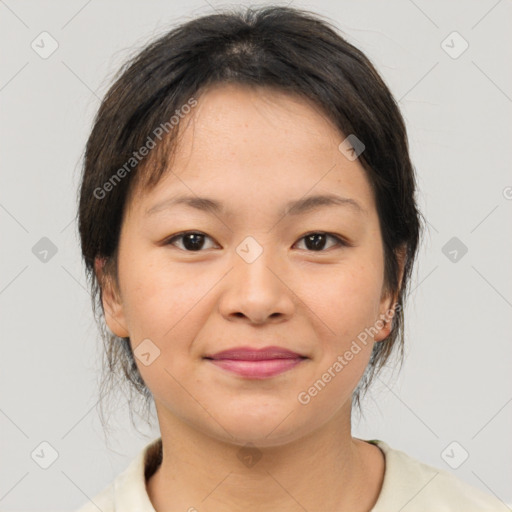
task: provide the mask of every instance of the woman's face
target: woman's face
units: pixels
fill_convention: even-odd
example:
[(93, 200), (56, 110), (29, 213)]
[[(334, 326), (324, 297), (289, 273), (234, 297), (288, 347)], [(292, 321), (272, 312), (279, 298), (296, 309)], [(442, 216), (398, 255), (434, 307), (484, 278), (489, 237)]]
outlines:
[[(253, 442), (269, 446), (296, 440), (334, 420), (348, 421), (352, 393), (368, 363), (374, 342), (389, 335), (389, 322), (384, 328), (382, 320), (389, 312), (393, 298), (383, 297), (384, 259), (378, 218), (369, 183), (360, 162), (338, 146), (346, 138), (309, 103), (299, 98), (266, 89), (254, 90), (224, 83), (205, 92), (191, 112), (180, 121), (182, 133), (173, 165), (153, 190), (134, 194), (123, 219), (118, 258), (119, 296), (104, 289), (103, 298), (108, 327), (121, 338), (129, 335), (140, 373), (154, 397), (161, 428), (168, 422), (180, 421), (218, 439), (237, 444)], [(251, 361), (206, 358), (224, 350), (245, 347), (259, 349), (272, 345), (303, 356), (285, 360)], [(329, 195), (343, 200), (306, 202), (313, 197)], [(196, 232), (196, 236), (180, 237), (182, 232)]]

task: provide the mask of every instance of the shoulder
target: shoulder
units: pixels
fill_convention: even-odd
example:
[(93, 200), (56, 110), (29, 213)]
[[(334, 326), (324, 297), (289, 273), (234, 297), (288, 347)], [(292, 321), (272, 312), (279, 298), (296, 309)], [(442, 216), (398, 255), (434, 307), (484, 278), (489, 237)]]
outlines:
[(96, 496), (91, 500), (90, 500), (75, 512), (98, 512), (99, 509), (103, 512), (115, 512), (114, 483), (113, 482), (105, 488)]
[(386, 466), (382, 488), (378, 500), (371, 512), (388, 512), (392, 510), (400, 510), (404, 512), (425, 512), (435, 510), (439, 512), (457, 511), (462, 510), (469, 512), (504, 512), (509, 510), (507, 506), (495, 497), (480, 490), (459, 479), (449, 472), (423, 463), (401, 451), (392, 448), (382, 441), (371, 441), (383, 451), (386, 461)]
[(115, 480), (106, 487), (98, 494), (79, 509), (76, 512), (111, 512), (119, 511), (128, 512), (155, 512), (153, 508), (146, 490), (146, 479), (149, 474), (155, 470), (161, 459), (161, 437), (147, 444), (129, 464), (127, 468), (115, 478)]

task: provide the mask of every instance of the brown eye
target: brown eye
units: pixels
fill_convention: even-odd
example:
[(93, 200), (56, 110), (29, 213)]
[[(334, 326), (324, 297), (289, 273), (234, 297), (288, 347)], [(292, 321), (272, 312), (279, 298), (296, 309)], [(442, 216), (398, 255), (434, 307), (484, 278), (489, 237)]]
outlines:
[(167, 245), (175, 245), (175, 240), (180, 240), (182, 244), (181, 248), (179, 248), (188, 252), (197, 252), (201, 251), (204, 247), (205, 239), (211, 239), (210, 237), (200, 232), (188, 231), (175, 235), (166, 242)]
[(325, 248), (326, 243), (329, 238), (336, 241), (335, 245), (342, 246), (347, 246), (348, 244), (344, 242), (341, 238), (335, 235), (329, 233), (321, 232), (314, 232), (304, 236), (299, 240), (304, 240), (305, 245), (307, 250), (315, 252), (323, 252)]

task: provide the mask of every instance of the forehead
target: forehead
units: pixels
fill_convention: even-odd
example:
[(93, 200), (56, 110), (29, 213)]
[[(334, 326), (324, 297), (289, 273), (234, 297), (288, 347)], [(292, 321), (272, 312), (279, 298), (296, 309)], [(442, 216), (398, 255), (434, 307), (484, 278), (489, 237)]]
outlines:
[(197, 97), (197, 106), (180, 121), (178, 136), (162, 178), (149, 193), (142, 191), (134, 196), (147, 210), (151, 203), (164, 199), (171, 192), (215, 196), (222, 192), (223, 197), (234, 199), (236, 195), (257, 195), (261, 197), (291, 199), (307, 195), (309, 191), (316, 194), (337, 191), (344, 196), (356, 194), (359, 198), (358, 202), (371, 206), (370, 189), (365, 170), (357, 160), (351, 161), (338, 149), (345, 136), (313, 101), (275, 89), (229, 84), (219, 84), (210, 88)]
[(252, 87), (236, 84), (217, 84), (206, 91), (199, 99), (198, 104), (186, 124), (192, 126), (190, 130), (185, 128), (180, 149), (183, 154), (188, 146), (200, 138), (202, 146), (210, 149), (214, 146), (229, 149), (229, 144), (236, 144), (240, 150), (240, 143), (244, 143), (245, 148), (255, 150), (270, 148), (274, 151), (280, 148), (279, 155), (285, 155), (290, 159), (292, 151), (301, 148), (303, 153), (313, 150), (322, 150), (336, 142), (341, 137), (341, 133), (329, 118), (323, 114), (320, 107), (305, 97), (285, 92), (275, 88), (259, 87)]

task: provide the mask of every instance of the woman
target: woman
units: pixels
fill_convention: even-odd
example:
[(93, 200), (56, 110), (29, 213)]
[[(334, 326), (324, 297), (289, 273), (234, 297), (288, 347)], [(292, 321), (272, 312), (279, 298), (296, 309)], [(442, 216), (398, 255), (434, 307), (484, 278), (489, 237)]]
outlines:
[(162, 437), (149, 443), (127, 469), (80, 511), (226, 511), (245, 510), (386, 512), (402, 510), (505, 510), (499, 501), (436, 468), (425, 465), (381, 441), (356, 439), (351, 434), (351, 412), (377, 372), (403, 344), (403, 305), (422, 227), (415, 199), (415, 176), (408, 152), (406, 128), (392, 95), (368, 59), (315, 14), (291, 8), (269, 7), (202, 17), (183, 24), (149, 45), (125, 67), (100, 106), (87, 146), (80, 195), (79, 216), (82, 251), (101, 319), (108, 326), (107, 349), (110, 370), (123, 372), (132, 386), (155, 405)]

